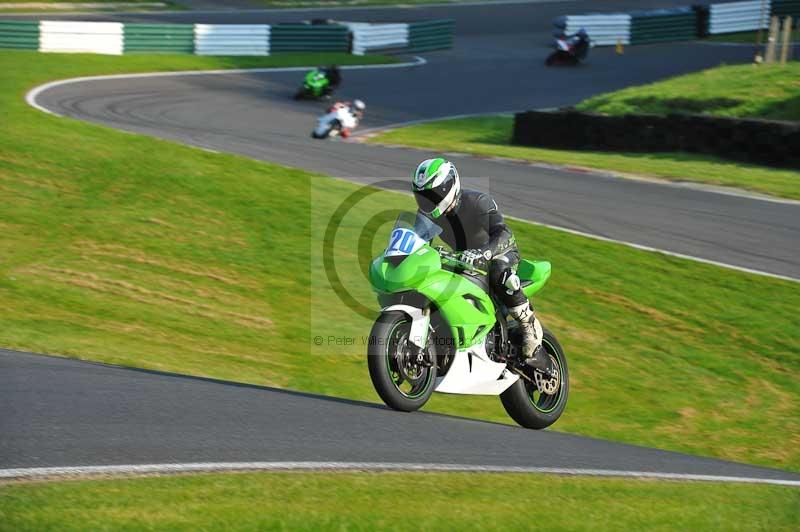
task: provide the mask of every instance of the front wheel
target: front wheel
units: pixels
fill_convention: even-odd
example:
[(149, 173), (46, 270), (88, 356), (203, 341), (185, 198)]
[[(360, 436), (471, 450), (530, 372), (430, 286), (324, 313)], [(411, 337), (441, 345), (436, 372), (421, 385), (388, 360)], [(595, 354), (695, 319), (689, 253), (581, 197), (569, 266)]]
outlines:
[[(569, 378), (567, 361), (562, 348), (555, 336), (549, 330), (544, 329), (543, 345), (548, 353), (555, 361), (559, 376), (557, 384), (550, 381), (542, 381), (539, 386), (522, 377), (500, 395), (501, 401), (508, 415), (521, 426), (532, 429), (544, 429), (557, 421), (565, 409), (569, 392)], [(540, 391), (538, 387), (542, 387), (544, 391)]]
[(371, 379), (376, 391), (386, 405), (396, 410), (409, 412), (417, 410), (425, 404), (434, 390), (437, 371), (436, 364), (418, 360), (414, 347), (409, 340), (411, 321), (403, 312), (388, 312), (381, 315), (374, 325), (370, 334), (368, 350), (368, 366)]

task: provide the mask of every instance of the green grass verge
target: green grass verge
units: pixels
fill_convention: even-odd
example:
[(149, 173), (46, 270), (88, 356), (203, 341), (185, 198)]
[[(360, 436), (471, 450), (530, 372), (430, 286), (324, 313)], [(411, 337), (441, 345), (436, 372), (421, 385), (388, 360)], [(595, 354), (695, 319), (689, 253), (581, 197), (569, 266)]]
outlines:
[(439, 121), (406, 127), (386, 132), (371, 138), (368, 142), (395, 144), (429, 149), (440, 152), (454, 152), (503, 157), (573, 166), (578, 166), (610, 171), (623, 176), (630, 175), (648, 176), (675, 181), (685, 181), (734, 187), (765, 194), (800, 200), (800, 171), (776, 169), (729, 161), (709, 156), (681, 153), (627, 153), (561, 150), (510, 145), (514, 118), (504, 115)]
[(800, 489), (783, 487), (558, 477), (550, 476), (455, 473), (262, 473), (125, 479), (0, 486), (0, 530), (185, 530), (422, 530), (527, 530), (531, 528), (557, 530), (795, 530), (800, 516)]
[[(353, 184), (232, 155), (215, 154), (164, 141), (43, 114), (28, 107), (22, 99), (26, 90), (48, 80), (75, 76), (143, 70), (239, 66), (243, 60), (190, 57), (76, 56), (0, 51), (0, 113), (10, 128), (0, 128), (0, 195), (4, 200), (0, 231), (0, 346), (29, 350), (377, 401), (367, 375), (363, 341), (372, 321), (347, 310), (324, 279), (321, 254), (323, 230), (335, 210), (357, 187)], [(558, 430), (786, 468), (800, 471), (800, 333), (795, 311), (800, 307), (800, 286), (589, 239), (533, 225), (513, 223), (517, 239), (526, 257), (551, 259), (555, 270), (549, 286), (536, 301), (542, 320), (558, 334), (571, 363), (572, 395)], [(333, 248), (341, 283), (358, 302), (377, 308), (363, 272), (370, 254), (385, 246), (392, 212), (372, 220), (375, 213), (414, 207), (411, 198), (383, 191), (366, 199), (343, 220)], [(426, 409), (510, 423), (497, 398), (436, 396)], [(321, 347), (313, 344), (314, 335), (326, 339)]]
[(678, 113), (701, 113), (718, 116), (759, 118), (779, 120), (800, 120), (800, 62), (793, 62), (786, 65), (747, 65), (725, 66), (685, 75), (646, 85), (627, 88), (619, 91), (592, 97), (576, 106), (577, 110), (616, 115), (643, 113), (659, 114)]
[[(75, 11), (84, 12), (110, 12), (182, 10), (186, 9), (170, 0), (0, 0), (0, 13), (43, 13), (52, 12), (67, 13)], [(88, 4), (105, 4), (98, 7), (87, 7)], [(160, 3), (165, 5), (161, 6), (146, 5), (153, 3)], [(124, 5), (126, 4), (140, 4), (140, 6)], [(11, 6), (11, 4), (23, 4), (22, 8), (18, 5)]]
[(456, 4), (475, 0), (253, 0), (253, 4), (260, 4), (266, 7), (275, 8), (305, 8), (348, 7), (385, 6), (400, 5), (404, 6), (434, 4), (445, 4), (449, 3)]

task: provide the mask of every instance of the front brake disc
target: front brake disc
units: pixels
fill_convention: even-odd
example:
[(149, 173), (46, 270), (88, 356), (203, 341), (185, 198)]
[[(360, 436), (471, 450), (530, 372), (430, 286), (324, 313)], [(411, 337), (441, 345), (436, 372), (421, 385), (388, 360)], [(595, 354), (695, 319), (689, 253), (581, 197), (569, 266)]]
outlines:
[(534, 377), (536, 385), (540, 392), (549, 395), (554, 395), (559, 390), (561, 378), (559, 368), (557, 361), (554, 356), (548, 353), (553, 364), (554, 374), (551, 378), (546, 379), (540, 371), (534, 371)]

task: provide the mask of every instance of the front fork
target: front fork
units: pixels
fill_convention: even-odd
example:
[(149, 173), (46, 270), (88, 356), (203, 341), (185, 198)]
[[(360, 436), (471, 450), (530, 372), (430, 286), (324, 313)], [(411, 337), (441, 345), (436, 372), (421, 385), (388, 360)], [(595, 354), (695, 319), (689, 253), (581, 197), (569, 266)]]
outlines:
[(417, 363), (430, 367), (435, 362), (429, 355), (427, 348), (428, 339), (430, 331), (430, 308), (426, 307), (422, 309), (408, 305), (396, 304), (382, 309), (383, 312), (398, 311), (402, 312), (408, 316), (411, 320), (411, 327), (409, 333), (409, 355), (415, 358)]

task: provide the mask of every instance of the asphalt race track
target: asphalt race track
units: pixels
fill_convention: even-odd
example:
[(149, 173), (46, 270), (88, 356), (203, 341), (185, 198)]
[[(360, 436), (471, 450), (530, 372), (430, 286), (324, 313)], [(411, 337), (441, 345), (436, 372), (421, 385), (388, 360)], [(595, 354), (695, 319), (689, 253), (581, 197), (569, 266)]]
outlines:
[[(537, 431), (428, 413), (398, 414), (378, 405), (259, 387), (0, 350), (0, 469), (94, 465), (252, 461), (395, 462), (613, 470), (800, 481), (797, 474), (597, 440), (551, 431)], [(597, 93), (720, 64), (747, 61), (751, 55), (749, 48), (683, 44), (630, 47), (622, 57), (606, 49), (594, 49), (589, 64), (578, 69), (545, 69), (542, 64), (551, 16), (587, 10), (586, 1), (555, 4), (515, 4), (487, 7), (349, 10), (347, 19), (410, 20), (454, 15), (459, 31), (455, 50), (426, 55), (426, 65), (406, 68), (346, 70), (342, 97), (362, 97), (369, 107), (365, 128), (444, 116), (569, 105)], [(783, 276), (800, 278), (800, 205), (683, 187), (614, 178), (452, 154), (469, 186), (470, 177), (490, 178), (488, 186), (508, 215)], [(38, 94), (36, 104), (56, 113), (212, 149), (227, 151), (359, 181), (407, 175), (428, 152), (371, 146), (356, 142), (318, 142), (308, 138), (315, 118), (325, 104), (293, 102), (289, 97), (301, 79), (297, 72), (248, 73), (97, 80), (55, 86)], [(113, 15), (114, 19), (270, 23), (299, 14), (266, 12), (251, 14), (183, 14)], [(669, 5), (675, 2), (619, 2), (604, 2), (603, 10)], [(111, 18), (107, 14), (81, 18)]]
[(461, 464), (488, 466), (539, 466), (551, 468), (591, 469), (800, 481), (797, 474), (587, 438), (551, 431), (532, 431), (510, 426), (426, 413), (398, 413), (378, 405), (269, 388), (180, 376), (0, 350), (0, 391), (3, 395), (4, 416), (0, 416), (0, 476), (5, 468), (89, 465), (269, 461), (373, 462)]
[[(689, 187), (619, 179), (560, 169), (535, 168), (525, 164), (448, 154), (457, 163), (466, 183), (489, 188), (505, 212), (516, 217), (730, 265), (800, 279), (800, 203), (777, 202)], [(354, 142), (320, 142), (309, 138), (316, 117), (324, 110), (325, 103), (291, 101), (290, 97), (302, 76), (295, 71), (99, 80), (56, 86), (37, 94), (37, 104), (60, 114), (222, 151), (232, 152), (350, 179), (370, 182), (378, 178), (406, 178), (419, 161), (432, 155), (426, 151), (369, 146)], [(629, 47), (623, 57), (606, 48), (594, 49), (589, 64), (577, 69), (544, 68), (541, 60), (547, 49), (534, 43), (545, 39), (548, 24), (543, 21), (536, 38), (526, 34), (460, 35), (455, 50), (429, 54), (425, 65), (405, 68), (347, 70), (341, 97), (361, 97), (368, 105), (364, 128), (453, 115), (497, 112), (571, 105), (590, 95), (717, 65), (750, 60), (750, 48), (687, 44)]]

